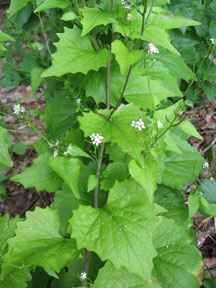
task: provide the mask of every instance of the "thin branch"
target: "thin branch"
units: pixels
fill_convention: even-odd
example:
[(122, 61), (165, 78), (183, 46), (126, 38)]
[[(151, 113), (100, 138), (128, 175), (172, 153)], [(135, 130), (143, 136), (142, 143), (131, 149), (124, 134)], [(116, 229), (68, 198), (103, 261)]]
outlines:
[(106, 101), (107, 109), (110, 109), (110, 102), (112, 91), (111, 83), (112, 81), (112, 58), (111, 51), (110, 53), (107, 66), (106, 84)]
[[(86, 250), (85, 249), (84, 259), (84, 263), (82, 272), (86, 273), (86, 275), (88, 275), (90, 266), (91, 258), (92, 253), (90, 251)], [(81, 286), (83, 287), (87, 287), (87, 280), (88, 282), (87, 278), (85, 279), (80, 279), (81, 281)]]
[(94, 208), (99, 208), (99, 196), (100, 186), (100, 182), (102, 166), (103, 158), (105, 150), (105, 145), (103, 142), (100, 148), (98, 160), (98, 163), (96, 175), (96, 187), (94, 193), (94, 199), (93, 204)]
[(202, 151), (202, 154), (204, 154), (208, 152), (216, 143), (216, 138), (214, 138), (212, 142)]
[(141, 31), (141, 35), (143, 35), (145, 26), (145, 18), (147, 10), (147, 1), (149, 0), (143, 0), (143, 5), (144, 7), (142, 15), (142, 22)]
[(156, 137), (155, 141), (151, 144), (151, 148), (153, 148), (162, 137), (171, 129), (181, 124), (185, 119), (181, 119), (181, 120), (175, 123), (174, 123), (176, 119), (177, 118), (175, 118), (172, 123), (172, 124), (167, 127), (163, 132)]
[(132, 64), (129, 68), (125, 81), (123, 87), (120, 97), (116, 106), (111, 112), (108, 118), (110, 120), (115, 111), (118, 109), (121, 104), (122, 100), (123, 100), (124, 96), (129, 80), (132, 70), (132, 66), (133, 68)]
[(48, 53), (50, 57), (51, 58), (52, 58), (51, 53), (50, 47), (49, 46), (47, 34), (46, 35), (44, 24), (42, 18), (40, 14), (40, 12), (37, 13), (37, 14), (39, 18), (41, 29), (42, 33), (45, 43)]

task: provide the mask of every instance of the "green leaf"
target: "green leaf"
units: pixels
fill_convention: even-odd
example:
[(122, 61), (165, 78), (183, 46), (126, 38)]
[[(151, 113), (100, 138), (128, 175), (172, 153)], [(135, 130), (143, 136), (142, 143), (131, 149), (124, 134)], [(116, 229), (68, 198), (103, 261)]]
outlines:
[(94, 28), (97, 26), (104, 25), (115, 22), (115, 18), (113, 17), (113, 13), (106, 11), (101, 10), (98, 8), (89, 8), (85, 7), (82, 11), (83, 15), (83, 18), (81, 22), (83, 26), (82, 35), (83, 36), (87, 34)]
[(173, 53), (178, 54), (180, 54), (178, 52), (171, 43), (171, 41), (168, 33), (158, 25), (157, 26), (151, 25), (147, 25), (143, 34), (142, 36), (141, 33), (142, 21), (142, 17), (138, 12), (134, 11), (130, 14), (132, 14), (133, 20), (129, 22), (130, 21), (127, 22), (123, 19), (118, 19), (118, 21), (117, 22), (113, 24), (114, 31), (120, 33), (124, 36), (130, 37), (132, 39), (142, 39), (149, 42), (153, 43), (158, 46), (160, 46), (168, 50)]
[(156, 56), (157, 60), (152, 64), (157, 70), (158, 68), (158, 64), (157, 59), (161, 63), (163, 64), (164, 68), (169, 69), (170, 73), (180, 79), (183, 79), (187, 81), (192, 80), (196, 80), (196, 76), (194, 72), (187, 66), (182, 56), (172, 53), (171, 53), (168, 51), (162, 51)]
[(93, 288), (114, 288), (112, 287), (119, 288), (161, 288), (161, 287), (157, 281), (157, 279), (152, 279), (148, 281), (145, 282), (142, 278), (134, 274), (129, 273), (126, 269), (122, 268), (120, 269), (116, 269), (112, 263), (108, 261), (107, 262), (104, 267), (100, 270), (96, 280), (94, 284)]
[(1, 276), (0, 281), (0, 287), (9, 288), (19, 287), (20, 288), (25, 288), (29, 287), (28, 285), (28, 281), (29, 283), (31, 279), (31, 275), (28, 268), (22, 267), (23, 268), (18, 267), (14, 267), (12, 273), (8, 273), (7, 277), (2, 278)]
[(80, 274), (83, 268), (83, 260), (84, 259), (80, 258), (72, 263), (68, 268), (67, 266), (67, 272), (65, 272), (61, 273), (60, 277), (52, 282), (52, 288), (75, 288), (81, 287)]
[(10, 2), (10, 6), (8, 12), (8, 13), (10, 17), (13, 16), (22, 9), (26, 6), (28, 6), (26, 5), (32, 1), (30, 0), (21, 0), (23, 1), (17, 0), (11, 0)]
[[(142, 118), (145, 122), (146, 117), (145, 114), (132, 104), (121, 106), (113, 115), (110, 120), (106, 120), (106, 118), (92, 112), (88, 113), (84, 113), (84, 115), (79, 118), (80, 125), (85, 134), (85, 136), (89, 136), (93, 133), (97, 133), (101, 134), (104, 138), (105, 143), (110, 141), (119, 145), (124, 152), (130, 154), (134, 158), (139, 160), (140, 158), (141, 150), (142, 152), (150, 141), (150, 131), (147, 129), (143, 131), (137, 131), (131, 126), (131, 122), (138, 119)], [(105, 114), (108, 111), (98, 111)]]
[(166, 211), (160, 214), (168, 218), (173, 219), (176, 223), (185, 225), (184, 224), (188, 225), (188, 211), (185, 206), (183, 196), (181, 192), (177, 190), (172, 189), (168, 187), (160, 185), (157, 190), (155, 194), (155, 202), (162, 207), (166, 209)]
[(106, 66), (108, 58), (108, 52), (105, 48), (97, 52), (92, 48), (91, 43), (88, 37), (81, 37), (80, 32), (77, 28), (70, 29), (65, 27), (64, 33), (58, 34), (60, 41), (56, 44), (57, 52), (53, 56), (53, 62), (52, 66), (43, 73), (43, 77), (57, 76), (58, 77), (70, 73), (79, 73), (87, 74), (88, 71), (93, 70), (97, 71), (100, 68)]
[(27, 168), (21, 173), (12, 177), (11, 180), (15, 182), (17, 182), (21, 184), (26, 188), (30, 188), (34, 187), (38, 191), (56, 192), (61, 186), (62, 182), (59, 177), (55, 174), (49, 166), (49, 155), (47, 154), (42, 154), (35, 160), (33, 162), (32, 166), (31, 166)]
[(147, 157), (149, 158), (145, 158), (143, 162), (144, 162), (142, 166), (140, 166), (135, 162), (137, 161), (132, 160), (129, 165), (129, 170), (131, 175), (143, 188), (148, 196), (150, 202), (152, 202), (154, 193), (156, 191), (157, 185), (157, 179), (158, 173), (157, 168), (157, 164), (153, 157)]
[(11, 273), (12, 275), (17, 266), (21, 271), (23, 267), (28, 267), (29, 270), (39, 266), (44, 268), (45, 270), (59, 273), (62, 268), (79, 255), (76, 250), (74, 241), (70, 239), (65, 239), (59, 234), (60, 222), (57, 213), (53, 209), (49, 208), (44, 209), (38, 208), (33, 212), (28, 212), (26, 220), (17, 224), (16, 236), (8, 241), (9, 245), (9, 249), (4, 258), (4, 262), (2, 268), (2, 273), (3, 279), (6, 279)]
[(68, 220), (71, 218), (73, 210), (78, 208), (78, 201), (75, 197), (70, 188), (65, 185), (62, 188), (62, 190), (56, 191), (54, 201), (51, 207), (58, 211), (58, 212), (60, 219), (61, 224), (60, 227), (60, 231), (64, 234), (66, 233), (68, 225)]
[(78, 18), (78, 17), (73, 11), (69, 11), (69, 12), (64, 13), (62, 17), (61, 16), (61, 20), (66, 21), (72, 21)]
[(97, 185), (97, 180), (96, 175), (90, 175), (88, 179), (88, 192), (89, 192), (95, 189)]
[(194, 20), (179, 16), (176, 16), (167, 11), (160, 8), (155, 8), (153, 12), (150, 17), (148, 25), (149, 24), (150, 26), (150, 24), (157, 27), (158, 26), (161, 28), (166, 30), (173, 29), (190, 26), (196, 26), (201, 24), (201, 23)]
[[(192, 182), (197, 178), (202, 169), (203, 159), (198, 151), (194, 148), (185, 142), (184, 147), (183, 144), (184, 142), (182, 141), (180, 146), (181, 152), (180, 154), (174, 153), (172, 152), (168, 153), (164, 161), (164, 169), (162, 177), (162, 183), (170, 187), (175, 189), (175, 188), (179, 189)], [(181, 141), (180, 136), (176, 141)]]
[(188, 235), (183, 228), (177, 225), (171, 220), (169, 220), (164, 217), (159, 217), (155, 230), (154, 239), (154, 243), (157, 249), (158, 255), (154, 260), (155, 270), (155, 275), (158, 278), (162, 288), (198, 288), (200, 287), (198, 279), (199, 274), (202, 270), (202, 259), (200, 253)]
[(131, 51), (125, 46), (123, 42), (119, 40), (114, 40), (116, 41), (112, 42), (112, 53), (115, 54), (116, 59), (120, 67), (120, 70), (123, 75), (127, 75), (128, 72), (130, 67), (140, 61), (143, 57), (143, 51), (139, 50), (131, 50)]
[(194, 215), (195, 214), (199, 211), (200, 205), (200, 197), (199, 193), (190, 193), (188, 202), (189, 210), (189, 215), (191, 219)]
[(205, 198), (200, 195), (199, 199), (200, 205), (199, 209), (201, 213), (207, 216), (214, 216), (212, 217), (216, 216), (216, 204), (212, 204), (207, 201), (206, 198)]
[(31, 70), (31, 82), (32, 92), (35, 93), (36, 93), (36, 92), (40, 85), (42, 80), (41, 75), (44, 70), (42, 67), (37, 66), (35, 67)]
[(70, 144), (67, 149), (67, 151), (63, 154), (65, 155), (69, 155), (73, 157), (82, 157), (91, 159), (91, 156), (88, 154), (83, 150), (80, 147), (73, 145)]
[(8, 150), (12, 145), (12, 139), (10, 135), (8, 134), (7, 130), (1, 127), (0, 128), (0, 164), (5, 166), (7, 167), (11, 167), (13, 166), (13, 162), (12, 161)]
[(79, 180), (80, 174), (81, 164), (80, 160), (76, 159), (70, 159), (63, 157), (57, 157), (55, 158), (50, 160), (50, 166), (64, 181), (70, 188), (73, 193), (74, 193), (75, 197), (79, 199), (80, 197)]
[(128, 170), (127, 163), (123, 162), (114, 162), (109, 164), (108, 164), (105, 170), (103, 171), (101, 183), (101, 188), (107, 191), (114, 185), (116, 181), (120, 181), (118, 182), (125, 180), (128, 176), (129, 175)]
[(38, 6), (34, 12), (38, 12), (45, 11), (52, 8), (58, 8), (62, 9), (66, 8), (69, 4), (70, 2), (67, 0), (42, 0), (41, 2), (40, 0), (40, 5)]
[[(88, 97), (92, 97), (95, 101), (98, 104), (102, 102), (102, 103), (106, 103), (106, 87), (105, 82), (106, 76), (106, 72), (104, 69), (97, 72), (93, 72), (88, 76), (86, 88), (86, 96)], [(125, 79), (119, 72), (119, 68), (117, 69), (115, 65), (115, 63), (113, 63), (112, 68), (112, 76), (111, 74), (112, 81), (112, 85), (111, 89), (112, 91), (111, 104), (115, 106), (117, 103), (120, 96), (123, 83)]]
[(96, 209), (81, 205), (72, 218), (70, 222), (72, 229), (72, 237), (76, 239), (79, 248), (86, 248), (97, 253), (103, 261), (108, 259), (118, 268), (125, 267), (127, 270), (140, 276), (147, 280), (151, 279), (151, 273), (153, 266), (152, 260), (156, 255), (151, 239), (152, 224), (153, 218), (153, 210), (147, 198), (145, 191), (132, 180), (127, 180), (120, 183), (116, 182), (113, 188), (111, 189), (106, 207), (100, 209)]
[(201, 183), (200, 187), (201, 191), (202, 191), (203, 195), (209, 203), (216, 203), (216, 183), (215, 181), (211, 181), (211, 180), (206, 179)]
[[(65, 91), (62, 91), (62, 94), (59, 92), (52, 98), (46, 103), (44, 118), (47, 130), (47, 133), (51, 135), (52, 138), (58, 137), (65, 134), (68, 129), (72, 127), (72, 123), (75, 122), (76, 112), (76, 106), (75, 101), (64, 95)], [(61, 109), (58, 108), (61, 107)]]
[(165, 84), (164, 82), (159, 79), (154, 79), (149, 76), (144, 76), (133, 74), (132, 75), (126, 89), (125, 94), (125, 98), (127, 101), (136, 105), (139, 107), (146, 109), (153, 109), (160, 104), (161, 101), (165, 100), (169, 97), (180, 97), (183, 95), (182, 94), (179, 89), (178, 91), (173, 91), (168, 85), (168, 83)]
[(6, 252), (7, 244), (8, 239), (14, 236), (15, 231), (18, 220), (18, 218), (10, 219), (8, 215), (6, 215), (0, 217), (0, 229), (1, 233), (0, 240), (0, 264), (2, 261), (2, 259), (1, 259), (5, 252)]
[(196, 138), (200, 140), (203, 140), (203, 138), (199, 133), (195, 127), (190, 121), (186, 120), (182, 122), (179, 126), (179, 127), (184, 133), (188, 135), (188, 137), (192, 137), (191, 136)]
[(14, 41), (15, 39), (11, 36), (1, 31), (0, 32), (0, 42)]

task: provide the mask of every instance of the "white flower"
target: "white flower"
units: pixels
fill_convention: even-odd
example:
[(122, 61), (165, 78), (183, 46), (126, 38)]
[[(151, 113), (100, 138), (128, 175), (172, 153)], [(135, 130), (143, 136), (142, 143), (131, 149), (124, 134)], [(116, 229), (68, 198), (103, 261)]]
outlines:
[(98, 146), (103, 142), (104, 138), (103, 136), (97, 133), (94, 133), (90, 135), (90, 138), (93, 145)]
[(24, 107), (19, 104), (15, 104), (13, 107), (13, 112), (16, 116), (17, 115), (24, 113), (26, 111)]
[(209, 168), (209, 164), (206, 160), (206, 162), (204, 162), (203, 167), (203, 169), (208, 169)]
[(148, 52), (150, 55), (154, 54), (158, 54), (159, 53), (159, 49), (152, 43), (149, 43), (148, 46)]
[(213, 45), (216, 44), (216, 39), (212, 38), (210, 38), (210, 41)]
[(140, 131), (141, 131), (146, 128), (143, 120), (141, 118), (137, 120), (133, 120), (131, 123), (131, 126), (136, 129)]
[(133, 15), (130, 13), (127, 14), (127, 19), (128, 21), (132, 21), (133, 19)]
[(81, 272), (80, 276), (80, 280), (83, 281), (87, 279), (87, 273), (85, 272)]
[(160, 129), (164, 127), (163, 123), (161, 121), (157, 121), (157, 125), (158, 129)]

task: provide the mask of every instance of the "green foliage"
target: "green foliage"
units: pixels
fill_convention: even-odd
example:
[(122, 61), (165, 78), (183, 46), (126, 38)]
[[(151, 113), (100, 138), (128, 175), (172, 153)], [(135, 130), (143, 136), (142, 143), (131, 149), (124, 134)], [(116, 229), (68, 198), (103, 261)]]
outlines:
[(25, 221), (18, 224), (16, 231), (16, 236), (7, 241), (9, 246), (8, 251), (4, 257), (4, 262), (2, 266), (2, 276), (5, 280), (9, 275), (14, 273), (16, 278), (17, 269), (24, 272), (27, 268), (29, 270), (37, 266), (43, 267), (47, 271), (59, 272), (68, 262), (77, 257), (78, 254), (72, 240), (65, 239), (59, 234), (60, 224), (57, 213), (49, 208), (45, 209), (38, 208), (37, 210), (28, 213)]
[(62, 8), (62, 9), (67, 7), (69, 5), (69, 1), (67, 0), (38, 0), (35, 2), (39, 2), (36, 4), (38, 4), (36, 9), (35, 12), (46, 11), (47, 9), (56, 8)]
[(60, 76), (64, 75), (68, 73), (76, 73), (80, 72), (86, 74), (90, 70), (97, 70), (101, 67), (105, 67), (108, 57), (108, 52), (104, 49), (98, 52), (97, 52), (92, 48), (90, 40), (87, 38), (81, 38), (80, 31), (76, 28), (70, 29), (66, 27), (64, 33), (58, 35), (60, 40), (56, 45), (57, 51), (53, 56), (53, 64), (48, 70), (43, 73), (43, 77)]
[[(78, 248), (87, 248), (91, 251), (95, 251), (100, 256), (102, 260), (111, 260), (117, 268), (124, 267), (129, 271), (142, 277), (146, 280), (150, 280), (153, 264), (152, 260), (156, 255), (152, 242), (151, 228), (154, 220), (153, 210), (143, 189), (138, 186), (133, 180), (120, 183), (118, 181), (110, 191), (107, 206), (102, 209), (98, 210), (90, 207), (82, 206), (75, 212), (70, 222), (72, 227), (72, 236), (77, 240)], [(130, 247), (132, 242), (134, 248)]]
[(173, 11), (179, 15), (192, 18), (202, 23), (202, 25), (194, 28), (177, 31), (177, 30), (172, 33), (172, 37), (175, 47), (179, 50), (186, 61), (193, 69), (193, 70), (197, 75), (197, 81), (190, 83), (186, 90), (186, 93), (190, 101), (197, 103), (203, 95), (206, 95), (211, 102), (215, 99), (215, 80), (214, 76), (215, 66), (214, 62), (216, 50), (215, 49), (215, 17), (215, 0), (203, 1), (198, 1), (194, 0), (190, 1), (184, 0), (172, 0), (169, 7)]
[(2, 165), (8, 168), (9, 166), (10, 168), (13, 164), (9, 153), (9, 149), (12, 145), (12, 141), (11, 137), (8, 133), (7, 130), (1, 127), (0, 128), (0, 163), (1, 167)]
[(54, 192), (58, 190), (61, 186), (61, 181), (59, 178), (53, 171), (49, 166), (49, 155), (45, 154), (43, 154), (35, 160), (33, 162), (32, 166), (28, 168), (27, 168), (21, 173), (12, 177), (12, 180), (21, 184), (26, 188), (34, 187), (35, 188), (39, 191), (43, 191)]
[[(154, 1), (153, 6), (135, 1), (100, 1), (94, 2), (59, 0), (40, 0), (18, 1), (12, 0), (8, 12), (12, 23), (17, 23), (17, 31), (9, 33), (15, 40), (5, 53), (5, 68), (8, 72), (3, 80), (9, 89), (24, 81), (31, 85), (34, 93), (42, 86), (45, 91), (45, 110), (37, 113), (45, 126), (41, 140), (34, 145), (38, 154), (32, 165), (10, 179), (28, 188), (35, 188), (39, 193), (45, 191), (54, 193), (54, 201), (50, 208), (38, 208), (26, 214), (23, 220), (10, 220), (6, 217), (0, 217), (0, 229), (5, 232), (0, 237), (0, 287), (11, 288), (44, 287), (48, 285), (53, 288), (89, 287), (102, 288), (116, 287), (123, 288), (199, 288), (202, 281), (202, 261), (191, 232), (191, 217), (198, 211), (208, 215), (215, 215), (214, 187), (212, 183), (204, 183), (189, 197), (189, 210), (184, 206), (183, 193), (184, 187), (194, 182), (202, 171), (203, 159), (199, 152), (188, 143), (188, 137), (202, 138), (191, 123), (183, 118), (182, 114), (185, 110), (184, 87), (196, 81), (196, 74), (187, 65), (197, 43), (187, 39), (189, 31), (202, 32), (198, 21), (203, 20), (194, 13), (190, 19), (174, 15), (166, 9), (170, 1), (164, 0)], [(7, 131), (0, 127), (0, 167), (9, 168), (13, 165), (10, 156), (12, 141)], [(209, 66), (205, 81), (214, 82), (214, 67)], [(0, 33), (0, 43), (14, 40), (9, 36)], [(210, 34), (214, 35), (214, 23), (210, 23)], [(20, 49), (20, 62), (14, 59)], [(180, 50), (186, 57), (182, 58), (177, 48), (185, 47)], [(183, 79), (183, 93), (178, 86)], [(11, 32), (9, 23), (6, 32)], [(175, 4), (170, 2), (171, 6), (174, 10)], [(26, 45), (28, 53), (22, 49)]]

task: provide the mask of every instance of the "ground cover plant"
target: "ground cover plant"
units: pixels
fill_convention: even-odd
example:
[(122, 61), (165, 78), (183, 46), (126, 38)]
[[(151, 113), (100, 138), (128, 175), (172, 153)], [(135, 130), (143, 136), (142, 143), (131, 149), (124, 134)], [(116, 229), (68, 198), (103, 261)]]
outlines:
[[(11, 177), (11, 181), (21, 184), (26, 188), (34, 188), (40, 193), (54, 193), (54, 201), (50, 207), (33, 209), (23, 217), (10, 218), (6, 215), (0, 217), (0, 287), (8, 288), (43, 287), (61, 288), (84, 287), (107, 288), (112, 287), (127, 288), (196, 288), (203, 286), (204, 276), (203, 261), (192, 228), (192, 216), (199, 211), (208, 216), (215, 215), (215, 207), (212, 190), (201, 184), (198, 178), (206, 164), (202, 155), (188, 141), (189, 137), (202, 138), (195, 128), (185, 117), (186, 104), (184, 95), (180, 89), (180, 82), (193, 83), (197, 77), (171, 42), (170, 30), (179, 28), (187, 30), (200, 26), (200, 22), (172, 14), (166, 0), (151, 1), (147, 0), (140, 1), (116, 0), (111, 1), (29, 0), (22, 1), (12, 0), (8, 12), (8, 23), (5, 28), (6, 33), (0, 32), (0, 48), (5, 59), (10, 59), (12, 52), (23, 48), (23, 53), (30, 51), (28, 61), (20, 64), (16, 72), (15, 80), (31, 82), (34, 94), (42, 86), (45, 96), (45, 109), (33, 113), (17, 102), (12, 111), (19, 121), (25, 123), (33, 130), (37, 129), (32, 119), (37, 115), (45, 126), (40, 132), (41, 138), (33, 145), (38, 156), (29, 167)], [(11, 154), (14, 149), (13, 139), (3, 122), (0, 128), (0, 179), (3, 184), (8, 171), (13, 165)], [(196, 188), (185, 201), (185, 187), (194, 182)], [(16, 84), (10, 74), (4, 82), (9, 89)], [(12, 31), (13, 23), (19, 23), (21, 31)], [(29, 36), (23, 47), (23, 34)], [(12, 69), (17, 66), (17, 60)], [(16, 39), (21, 37), (21, 42)]]
[(172, 39), (175, 43), (175, 47), (179, 50), (186, 62), (197, 75), (197, 79), (190, 82), (189, 85), (185, 85), (185, 96), (189, 99), (188, 104), (192, 105), (199, 102), (202, 98), (207, 97), (211, 101), (215, 101), (215, 77), (214, 79), (215, 71), (215, 39), (216, 35), (215, 24), (215, 16), (216, 2), (215, 0), (197, 1), (196, 0), (188, 1), (183, 0), (177, 1), (173, 0), (170, 4), (171, 11), (186, 17), (192, 18), (202, 23), (201, 25), (187, 29), (175, 30), (172, 34)]

